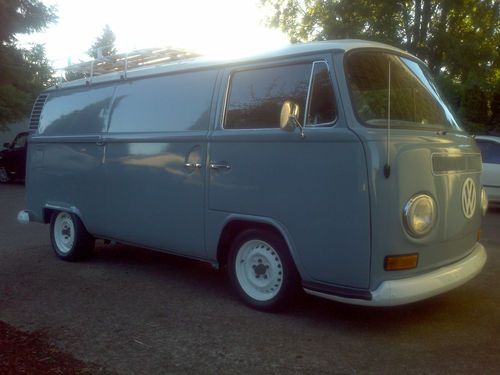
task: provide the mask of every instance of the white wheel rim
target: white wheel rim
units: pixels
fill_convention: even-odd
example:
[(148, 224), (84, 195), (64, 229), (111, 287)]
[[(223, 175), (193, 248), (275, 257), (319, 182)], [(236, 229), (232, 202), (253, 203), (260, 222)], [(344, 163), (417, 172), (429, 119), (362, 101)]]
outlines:
[(75, 234), (74, 223), (69, 213), (62, 212), (57, 215), (54, 226), (54, 238), (57, 246), (60, 252), (65, 254), (72, 250), (75, 238)]
[(281, 289), (283, 282), (284, 271), (280, 257), (274, 248), (266, 242), (259, 240), (250, 240), (242, 245), (238, 251), (235, 262), (235, 271), (239, 284), (246, 294), (252, 298), (259, 301), (267, 301), (275, 297)]

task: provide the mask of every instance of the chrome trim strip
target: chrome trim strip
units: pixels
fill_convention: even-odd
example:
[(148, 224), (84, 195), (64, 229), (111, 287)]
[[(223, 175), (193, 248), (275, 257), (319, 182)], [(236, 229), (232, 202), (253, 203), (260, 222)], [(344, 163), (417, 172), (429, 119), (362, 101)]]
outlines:
[[(306, 101), (306, 111), (304, 115), (305, 116), (304, 121), (304, 128), (310, 128), (329, 127), (333, 127), (337, 121), (338, 117), (338, 108), (334, 93), (335, 106), (337, 111), (336, 115), (333, 121), (325, 123), (313, 124), (307, 124), (307, 117), (309, 110), (310, 106), (310, 102), (312, 99), (310, 96), (312, 91), (313, 85), (313, 78), (315, 64), (323, 63), (326, 65), (331, 84), (333, 85), (333, 81), (331, 74), (330, 67), (327, 61), (323, 60), (313, 61), (313, 66), (312, 66), (310, 79), (308, 93)], [(333, 86), (332, 87), (332, 91), (334, 94)]]
[(308, 112), (309, 112), (310, 103), (311, 97), (310, 99), (311, 93), (313, 80), (314, 68), (317, 62), (318, 63), (320, 62), (318, 61), (313, 61), (311, 68), (309, 79), (309, 83), (308, 88), (305, 105), (304, 115), (303, 122), (303, 127), (307, 126), (306, 125)]
[(177, 142), (199, 142), (207, 139), (208, 130), (201, 130), (199, 131), (152, 132), (136, 133), (106, 133), (89, 135), (55, 136), (48, 136), (38, 135), (31, 138), (30, 142), (35, 143), (114, 143), (154, 143)]

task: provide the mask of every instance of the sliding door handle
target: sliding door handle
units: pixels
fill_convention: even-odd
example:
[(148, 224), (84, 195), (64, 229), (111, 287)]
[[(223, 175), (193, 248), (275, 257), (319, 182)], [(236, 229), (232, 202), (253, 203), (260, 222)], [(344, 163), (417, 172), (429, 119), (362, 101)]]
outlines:
[(227, 164), (215, 163), (210, 163), (210, 168), (216, 170), (227, 170), (231, 169), (231, 166)]

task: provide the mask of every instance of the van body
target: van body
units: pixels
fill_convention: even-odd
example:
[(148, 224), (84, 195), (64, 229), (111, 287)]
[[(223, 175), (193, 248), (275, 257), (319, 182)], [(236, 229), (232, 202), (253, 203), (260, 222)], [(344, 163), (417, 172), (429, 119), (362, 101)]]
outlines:
[(93, 238), (112, 240), (207, 261), (218, 267), (227, 266), (238, 295), (252, 307), (271, 310), (289, 300), (298, 286), (317, 296), (360, 305), (397, 305), (417, 301), (457, 287), (478, 274), (486, 261), (486, 251), (478, 241), (478, 231), (488, 202), (480, 183), (481, 157), (473, 139), (458, 126), (421, 61), (403, 51), (382, 44), (355, 40), (346, 40), (297, 45), (252, 58), (220, 62), (196, 59), (129, 71), (125, 76), (118, 72), (64, 84), (41, 93), (35, 105), (31, 122), (26, 186), (28, 207), (18, 215), (21, 221), (51, 222), (53, 245), (60, 258), (73, 260), (74, 251), (90, 247)]

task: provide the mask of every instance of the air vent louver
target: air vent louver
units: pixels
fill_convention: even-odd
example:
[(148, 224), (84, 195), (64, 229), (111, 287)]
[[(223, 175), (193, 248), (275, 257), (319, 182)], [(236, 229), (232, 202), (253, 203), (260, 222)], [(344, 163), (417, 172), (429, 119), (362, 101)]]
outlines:
[(481, 172), (482, 169), (481, 156), (480, 154), (467, 154), (457, 155), (435, 154), (432, 158), (432, 162), (433, 172), (436, 174), (465, 173), (477, 172)]
[(38, 129), (42, 110), (48, 97), (48, 94), (40, 94), (36, 100), (32, 110), (30, 121), (29, 128), (31, 131), (35, 131)]

